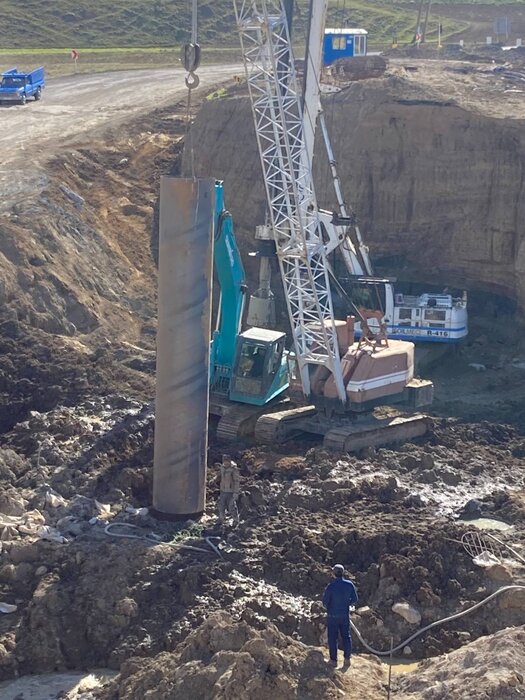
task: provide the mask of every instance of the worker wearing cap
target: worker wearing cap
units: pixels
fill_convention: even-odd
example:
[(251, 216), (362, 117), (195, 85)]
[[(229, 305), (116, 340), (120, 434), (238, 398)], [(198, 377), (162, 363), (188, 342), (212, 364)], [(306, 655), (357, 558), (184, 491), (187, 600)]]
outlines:
[(323, 603), (327, 612), (327, 627), (330, 664), (335, 667), (337, 663), (338, 639), (342, 639), (345, 667), (350, 664), (352, 645), (350, 633), (350, 607), (356, 604), (358, 600), (356, 589), (352, 582), (344, 577), (344, 565), (336, 564), (333, 568), (334, 580), (326, 587), (323, 597)]
[(220, 484), (220, 494), (218, 503), (219, 517), (221, 523), (224, 524), (227, 512), (232, 518), (235, 525), (239, 525), (239, 515), (237, 506), (237, 502), (240, 492), (240, 477), (237, 465), (229, 455), (223, 455), (223, 459), (220, 468), (221, 477)]

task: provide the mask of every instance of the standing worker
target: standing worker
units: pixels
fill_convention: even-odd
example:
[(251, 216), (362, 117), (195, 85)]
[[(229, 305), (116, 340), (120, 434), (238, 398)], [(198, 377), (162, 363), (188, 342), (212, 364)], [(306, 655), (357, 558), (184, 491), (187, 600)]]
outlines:
[(333, 568), (334, 580), (326, 587), (323, 597), (323, 604), (327, 612), (327, 628), (330, 663), (333, 667), (337, 666), (338, 641), (341, 636), (343, 646), (344, 660), (343, 668), (350, 665), (352, 646), (350, 631), (350, 606), (355, 605), (358, 600), (356, 589), (352, 581), (344, 578), (344, 565), (336, 564)]
[(218, 503), (219, 517), (221, 524), (225, 524), (226, 512), (232, 517), (235, 526), (239, 525), (239, 515), (237, 505), (237, 501), (240, 491), (240, 477), (237, 465), (229, 455), (223, 455), (223, 459), (220, 468), (221, 473), (219, 502)]

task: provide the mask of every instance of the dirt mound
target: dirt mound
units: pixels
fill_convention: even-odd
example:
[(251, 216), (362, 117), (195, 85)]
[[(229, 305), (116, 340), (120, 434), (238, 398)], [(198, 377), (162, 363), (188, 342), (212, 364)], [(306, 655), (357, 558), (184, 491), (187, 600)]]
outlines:
[(383, 75), (387, 67), (387, 62), (383, 56), (372, 56), (362, 56), (336, 60), (331, 68), (330, 73), (334, 80), (336, 85), (340, 85), (348, 81), (360, 80), (372, 78), (377, 78)]
[(427, 700), (467, 700), (474, 697), (478, 700), (504, 700), (524, 697), (524, 685), (523, 662), (525, 655), (525, 626), (503, 630), (490, 637), (483, 637), (472, 643), (443, 657), (422, 663), (416, 672), (398, 680), (395, 697), (401, 700), (408, 700), (423, 697)]
[[(155, 545), (142, 541), (112, 539), (104, 534), (104, 528), (87, 528), (93, 532), (79, 532), (75, 541), (63, 544), (45, 541), (16, 541), (5, 544), (0, 571), (0, 599), (19, 608), (0, 619), (0, 680), (23, 674), (105, 666), (118, 669), (122, 661), (132, 656), (151, 656), (165, 649), (171, 649), (203, 620), (205, 608), (199, 605), (197, 597), (204, 596), (212, 578), (219, 580), (225, 575), (212, 563), (204, 567), (210, 556), (180, 552), (170, 545)], [(223, 593), (223, 587), (219, 585), (219, 594)]]
[[(154, 220), (159, 174), (177, 167), (183, 123), (170, 107), (148, 116), (114, 133), (92, 139), (90, 146), (54, 156), (46, 166), (46, 175), (40, 186), (3, 199), (0, 226), (0, 431), (6, 431), (33, 411), (49, 411), (61, 404), (68, 405), (84, 398), (106, 394), (108, 386), (121, 386), (125, 392), (151, 399), (154, 385), (144, 375), (154, 375), (155, 362), (154, 345), (156, 311), (154, 296), (156, 284)], [(148, 130), (155, 124), (157, 133)]]
[(521, 521), (525, 521), (525, 490), (521, 490), (513, 493), (504, 493), (496, 494), (494, 500), (494, 511), (499, 517), (510, 522)]
[(364, 697), (365, 687), (367, 699), (380, 698), (383, 673), (379, 663), (371, 660), (366, 663), (366, 684), (356, 673), (351, 682), (328, 666), (321, 651), (286, 637), (271, 624), (262, 622), (257, 629), (243, 621), (236, 622), (227, 613), (217, 613), (209, 617), (205, 622), (171, 653), (163, 653), (150, 660), (131, 659), (123, 664), (120, 675), (95, 696), (103, 700), (165, 700), (169, 697), (182, 697), (194, 700), (226, 700), (230, 698), (249, 698), (253, 700), (290, 700), (294, 698), (330, 700), (344, 696), (350, 700)]
[(85, 399), (107, 395), (109, 386), (120, 387), (125, 392), (148, 399), (152, 396), (153, 388), (151, 375), (153, 370), (143, 358), (144, 352), (139, 348), (131, 349), (124, 346), (115, 347), (107, 337), (98, 349), (93, 351), (84, 335), (83, 340), (51, 335), (10, 316), (5, 310), (0, 315), (0, 432), (6, 432), (18, 423), (28, 418), (30, 411), (48, 412), (60, 405), (72, 405)]
[[(22, 182), (23, 196), (18, 192), (4, 197), (0, 214), (0, 304), (9, 314), (10, 325), (3, 331), (12, 335), (20, 321), (52, 335), (79, 338), (89, 345), (101, 346), (109, 337), (134, 343), (141, 338), (152, 347), (154, 334), (156, 273), (154, 257), (155, 239), (153, 233), (159, 173), (176, 169), (184, 125), (182, 119), (174, 115), (178, 108), (172, 106), (149, 115), (115, 131), (93, 136), (88, 147), (79, 147), (57, 155), (51, 153), (39, 186)], [(154, 123), (158, 128), (154, 135), (150, 130)]]
[(76, 495), (114, 500), (115, 495), (133, 497), (135, 489), (145, 488), (145, 498), (149, 497), (149, 477), (145, 485), (142, 468), (152, 460), (153, 424), (154, 416), (152, 407), (120, 396), (111, 395), (103, 398), (93, 397), (72, 407), (60, 406), (46, 413), (31, 411), (27, 420), (17, 424), (6, 437), (5, 444), (27, 457), (27, 463), (16, 470), (18, 491), (24, 494), (35, 508), (42, 507), (42, 500), (33, 496), (38, 489), (51, 488), (68, 499)]

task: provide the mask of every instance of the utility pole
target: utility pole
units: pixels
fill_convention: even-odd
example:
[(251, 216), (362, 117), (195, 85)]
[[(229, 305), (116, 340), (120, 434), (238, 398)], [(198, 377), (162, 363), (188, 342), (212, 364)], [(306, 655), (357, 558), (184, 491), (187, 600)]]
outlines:
[(420, 0), (415, 30), (412, 42), (413, 44), (417, 43), (418, 39), (419, 36), (420, 38), (420, 33), (421, 19), (423, 7), (425, 0)]
[(430, 12), (432, 1), (433, 0), (428, 0), (424, 23), (422, 33), (422, 38), (421, 40), (423, 44), (425, 42), (428, 23)]

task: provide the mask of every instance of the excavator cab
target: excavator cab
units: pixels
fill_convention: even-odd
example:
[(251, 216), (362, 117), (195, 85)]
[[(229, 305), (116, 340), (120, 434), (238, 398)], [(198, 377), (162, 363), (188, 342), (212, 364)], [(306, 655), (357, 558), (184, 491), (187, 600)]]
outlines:
[(285, 347), (285, 334), (281, 332), (258, 328), (250, 328), (237, 336), (236, 351), (230, 388), (229, 398), (233, 401), (255, 405), (264, 405), (280, 394), (288, 388), (288, 370)]

